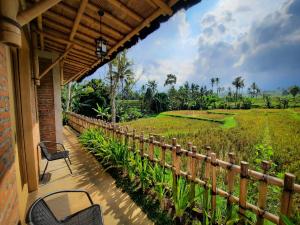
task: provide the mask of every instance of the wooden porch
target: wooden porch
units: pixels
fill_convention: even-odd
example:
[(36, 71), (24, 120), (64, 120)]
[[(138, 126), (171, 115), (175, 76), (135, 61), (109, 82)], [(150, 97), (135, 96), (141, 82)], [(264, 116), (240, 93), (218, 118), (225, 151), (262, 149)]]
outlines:
[[(133, 202), (129, 196), (116, 186), (113, 178), (103, 170), (95, 158), (81, 147), (76, 134), (70, 127), (64, 127), (63, 132), (64, 145), (70, 152), (71, 159), (72, 163), (71, 167), (74, 175), (70, 174), (64, 160), (50, 161), (47, 174), (44, 179), (48, 181), (40, 184), (38, 190), (29, 194), (28, 206), (36, 199), (39, 197), (55, 191), (69, 189), (82, 189), (88, 191), (95, 203), (101, 206), (105, 224), (113, 225), (114, 224), (153, 224), (144, 212)], [(51, 208), (60, 219), (89, 205), (83, 195), (66, 194), (49, 200), (49, 204)], [(44, 162), (41, 163), (40, 170), (44, 169)]]

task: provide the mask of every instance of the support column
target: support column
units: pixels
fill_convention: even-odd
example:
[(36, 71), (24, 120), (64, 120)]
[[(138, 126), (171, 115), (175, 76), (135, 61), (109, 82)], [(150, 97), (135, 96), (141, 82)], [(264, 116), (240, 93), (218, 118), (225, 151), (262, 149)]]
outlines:
[(17, 21), (17, 15), (19, 7), (19, 1), (17, 0), (0, 0), (0, 42), (1, 42), (8, 45), (19, 47), (21, 47), (21, 27), (19, 23)]
[[(44, 77), (40, 79), (40, 86), (37, 87), (38, 91), (39, 112), (40, 124), (40, 128), (41, 140), (46, 140), (56, 142), (63, 142), (62, 135), (62, 117), (61, 94), (61, 72), (60, 65), (58, 62)], [(41, 70), (43, 70), (53, 63), (60, 55), (44, 51), (38, 51), (40, 66)]]
[(61, 143), (63, 142), (62, 133), (63, 126), (62, 125), (62, 112), (61, 93), (61, 73), (60, 64), (56, 64), (56, 65), (53, 69), (53, 82), (54, 100), (55, 120), (56, 140), (56, 141)]

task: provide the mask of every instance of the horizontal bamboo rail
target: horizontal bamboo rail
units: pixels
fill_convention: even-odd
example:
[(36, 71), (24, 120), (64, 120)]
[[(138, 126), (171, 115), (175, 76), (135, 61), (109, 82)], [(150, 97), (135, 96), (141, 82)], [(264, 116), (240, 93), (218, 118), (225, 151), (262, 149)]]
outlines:
[[(280, 203), (280, 214), (290, 217), (292, 207), (293, 197), (294, 193), (300, 193), (300, 185), (295, 183), (295, 176), (289, 173), (285, 174), (284, 180), (272, 176), (267, 174), (269, 167), (268, 162), (264, 161), (262, 165), (263, 172), (259, 172), (248, 168), (248, 163), (242, 161), (240, 166), (235, 164), (235, 158), (233, 153), (228, 153), (229, 161), (227, 162), (216, 158), (215, 153), (211, 152), (210, 147), (206, 147), (206, 154), (201, 154), (196, 152), (196, 147), (189, 143), (188, 150), (181, 148), (173, 137), (172, 144), (166, 144), (163, 137), (156, 141), (152, 135), (147, 138), (143, 134), (137, 135), (135, 130), (129, 131), (128, 127), (122, 127), (116, 124), (109, 123), (104, 121), (69, 112), (67, 113), (69, 125), (80, 133), (89, 128), (102, 128), (105, 134), (111, 137), (116, 138), (120, 141), (124, 141), (126, 145), (130, 143), (130, 150), (138, 152), (143, 157), (154, 163), (158, 164), (172, 170), (174, 180), (173, 188), (176, 188), (177, 178), (182, 177), (194, 184), (198, 184), (204, 187), (205, 191), (210, 190), (212, 194), (210, 199), (213, 213), (216, 208), (216, 194), (227, 199), (227, 206), (234, 204), (239, 205), (239, 211), (242, 221), (244, 215), (247, 210), (257, 214), (257, 224), (263, 224), (263, 220), (266, 219), (276, 224), (285, 225), (279, 216), (266, 211), (266, 202), (268, 186), (273, 185), (282, 189), (282, 193)], [(249, 181), (259, 181), (258, 198), (257, 206), (247, 202), (247, 191)], [(216, 176), (219, 169), (227, 170), (227, 175), (224, 182), (228, 188), (228, 192), (217, 187)], [(239, 192), (239, 196), (233, 196), (234, 180), (237, 174), (240, 174)], [(154, 158), (154, 147), (156, 146), (161, 150), (160, 159)], [(170, 150), (172, 157), (172, 165), (166, 162), (166, 152)], [(184, 156), (188, 161), (187, 171), (183, 171), (181, 166)], [(204, 171), (203, 176), (198, 176), (197, 171), (201, 162), (204, 167)], [(144, 147), (145, 143), (149, 144), (149, 152), (145, 154)], [(136, 146), (138, 141), (139, 147)]]

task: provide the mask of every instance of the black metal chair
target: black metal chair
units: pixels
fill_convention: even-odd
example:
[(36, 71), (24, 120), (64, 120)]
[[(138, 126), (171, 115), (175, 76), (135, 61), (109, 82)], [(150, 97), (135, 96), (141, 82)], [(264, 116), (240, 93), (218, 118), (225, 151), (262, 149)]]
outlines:
[[(70, 165), (71, 163), (71, 161), (69, 155), (69, 151), (66, 150), (63, 144), (49, 141), (43, 141), (38, 144), (39, 148), (40, 146), (42, 157), (44, 157), (47, 161), (47, 162), (41, 178), (42, 181), (48, 166), (48, 164), (51, 161), (62, 159), (64, 159), (66, 163), (71, 174), (72, 174), (72, 171), (67, 161), (68, 158)], [(52, 149), (51, 147), (51, 149), (45, 144), (52, 144), (56, 146), (56, 148)], [(60, 150), (57, 146), (60, 146), (61, 148)], [(49, 151), (49, 150), (53, 150), (53, 153)]]
[[(30, 225), (103, 225), (103, 219), (101, 209), (98, 204), (94, 204), (88, 192), (81, 190), (64, 190), (62, 191), (58, 191), (47, 195), (41, 198), (38, 198), (30, 207), (28, 211), (26, 219), (26, 223)], [(47, 197), (62, 193), (85, 193), (88, 199), (91, 204), (92, 205), (86, 208), (66, 217), (65, 219), (59, 220), (57, 218), (51, 210), (45, 200)]]

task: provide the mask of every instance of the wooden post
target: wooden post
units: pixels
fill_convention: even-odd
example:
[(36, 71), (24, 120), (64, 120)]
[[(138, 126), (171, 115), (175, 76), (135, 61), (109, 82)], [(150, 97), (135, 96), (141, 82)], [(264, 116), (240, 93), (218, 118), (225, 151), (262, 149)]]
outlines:
[(195, 199), (195, 181), (194, 183), (196, 176), (196, 153), (197, 151), (196, 146), (192, 146), (192, 155), (189, 160), (189, 174), (191, 175), (190, 186), (191, 184), (190, 192), (190, 196), (189, 200), (192, 208), (194, 207)]
[[(284, 185), (282, 194), (281, 199), (281, 206), (280, 210), (281, 214), (287, 217), (289, 217), (291, 213), (292, 205), (293, 201), (292, 200), (294, 188), (295, 177), (294, 175), (289, 173), (285, 173), (284, 180)], [(285, 224), (280, 216), (280, 225), (285, 225)]]
[[(267, 183), (266, 179), (267, 173), (270, 168), (271, 165), (269, 161), (263, 161), (262, 163), (262, 167), (264, 175), (262, 180), (260, 182), (258, 188), (259, 193), (258, 202), (258, 207), (263, 210), (265, 210), (266, 203), (267, 197)], [(257, 215), (257, 225), (263, 225), (264, 223), (264, 219), (262, 215)]]
[(126, 126), (125, 131), (125, 145), (128, 146), (128, 129), (129, 131), (128, 126)]
[(241, 162), (240, 181), (240, 187), (239, 204), (239, 208), (240, 220), (241, 224), (245, 224), (246, 223), (245, 218), (246, 207), (247, 193), (248, 175), (248, 171), (249, 165), (247, 162), (243, 161)]
[(136, 145), (134, 144), (136, 144), (135, 141), (136, 143), (135, 138), (136, 129), (133, 129), (132, 136), (132, 151), (135, 152)]
[(160, 164), (164, 169), (165, 165), (165, 160), (166, 146), (164, 142), (164, 135), (163, 137), (162, 135), (160, 144), (161, 148)]
[[(227, 182), (226, 180), (228, 187), (228, 191), (229, 195), (232, 195), (234, 191), (234, 180), (235, 182), (234, 176), (235, 174), (233, 170), (232, 169), (233, 164), (234, 166), (235, 160), (235, 154), (232, 152), (230, 152), (229, 154), (228, 152), (229, 162), (232, 165), (228, 168), (227, 177)], [(228, 197), (227, 202), (227, 220), (231, 218), (232, 214), (232, 211), (233, 207), (232, 203)]]
[[(187, 172), (190, 176), (191, 166), (190, 168), (191, 165), (190, 160), (191, 162), (191, 157), (187, 157), (186, 166), (187, 164)], [(192, 150), (192, 142), (188, 142), (188, 146), (187, 149), (190, 153)]]
[(149, 159), (152, 163), (153, 162), (154, 156), (154, 143), (153, 145), (154, 138), (155, 137), (151, 136), (149, 138)]
[(208, 214), (208, 204), (209, 190), (209, 186), (210, 168), (210, 160), (209, 156), (211, 152), (211, 150), (210, 146), (206, 146), (205, 148), (206, 152), (205, 165), (204, 177), (203, 179), (205, 183), (203, 195), (203, 209), (205, 210), (203, 218), (203, 221), (202, 221), (204, 225), (206, 224), (206, 214)]
[(216, 154), (214, 153), (212, 153), (210, 154), (211, 158), (211, 183), (212, 187), (211, 192), (211, 206), (212, 214), (211, 218), (212, 220), (212, 224), (215, 224), (216, 220), (216, 193), (217, 195), (216, 188), (216, 165), (217, 167)]
[(144, 133), (142, 132), (140, 136), (140, 140), (139, 138), (140, 142), (140, 155), (143, 161), (144, 153)]
[[(172, 189), (173, 195), (173, 199), (175, 203), (177, 200), (177, 182), (176, 169), (177, 161), (176, 161), (177, 159), (176, 154), (177, 156), (176, 151), (176, 146), (173, 145), (172, 150), (172, 168), (173, 184)], [(176, 139), (173, 138), (172, 140), (172, 144), (176, 142)]]

